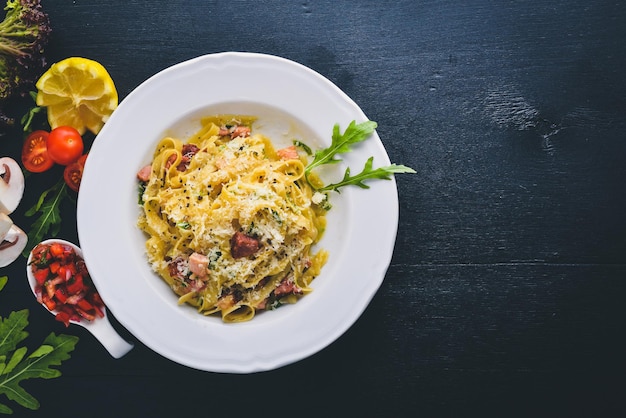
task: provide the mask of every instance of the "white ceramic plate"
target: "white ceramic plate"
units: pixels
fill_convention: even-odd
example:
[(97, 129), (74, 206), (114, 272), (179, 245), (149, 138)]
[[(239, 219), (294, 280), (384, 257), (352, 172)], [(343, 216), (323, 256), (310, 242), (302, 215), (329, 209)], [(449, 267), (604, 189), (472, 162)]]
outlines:
[[(93, 144), (79, 192), (77, 220), (80, 245), (94, 282), (110, 311), (123, 326), (145, 345), (168, 359), (193, 368), (215, 372), (246, 373), (275, 369), (312, 355), (336, 340), (358, 319), (383, 281), (391, 259), (397, 231), (398, 203), (395, 181), (371, 180), (369, 191), (352, 186), (331, 195), (332, 208), (327, 217), (327, 230), (319, 245), (330, 252), (329, 260), (313, 283), (314, 291), (295, 304), (259, 314), (251, 322), (225, 325), (220, 318), (203, 316), (190, 307), (177, 305), (177, 297), (149, 267), (144, 254), (145, 238), (135, 225), (139, 214), (136, 172), (150, 161), (155, 145), (165, 135), (189, 135), (198, 128), (200, 117), (220, 113), (252, 114), (260, 117), (254, 129), (270, 136), (278, 146), (297, 137), (316, 149), (330, 145), (333, 125), (339, 122), (342, 132), (353, 119), (360, 123), (368, 119), (352, 100), (326, 78), (306, 67), (286, 59), (261, 54), (229, 52), (203, 56), (169, 67), (145, 81), (122, 101)], [(327, 180), (339, 181), (347, 165), (356, 173), (371, 155), (375, 166), (389, 165), (390, 161), (378, 136), (374, 135), (344, 157), (343, 161), (321, 175)]]

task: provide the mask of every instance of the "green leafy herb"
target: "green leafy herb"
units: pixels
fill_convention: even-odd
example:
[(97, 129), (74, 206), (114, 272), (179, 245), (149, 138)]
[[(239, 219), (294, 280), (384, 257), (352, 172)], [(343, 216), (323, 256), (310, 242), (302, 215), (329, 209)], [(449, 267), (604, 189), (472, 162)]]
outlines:
[[(332, 139), (330, 147), (316, 151), (313, 160), (309, 163), (305, 169), (305, 175), (307, 179), (310, 172), (317, 167), (327, 164), (334, 164), (341, 161), (336, 155), (350, 152), (353, 146), (365, 140), (373, 133), (377, 126), (376, 122), (368, 121), (357, 124), (356, 121), (352, 121), (346, 129), (341, 135), (339, 124), (335, 124), (333, 128)], [(416, 173), (412, 168), (402, 165), (391, 164), (391, 165), (373, 169), (373, 156), (366, 161), (364, 168), (359, 174), (352, 176), (349, 167), (345, 170), (343, 179), (339, 182), (330, 184), (320, 188), (316, 188), (313, 184), (309, 183), (316, 191), (321, 192), (333, 190), (339, 192), (339, 188), (349, 185), (354, 185), (366, 189), (370, 187), (363, 182), (372, 179), (384, 179), (389, 180), (393, 174), (404, 173)]]
[(6, 284), (8, 280), (8, 278), (7, 276), (4, 276), (0, 277), (0, 290), (2, 290)]
[(179, 228), (187, 230), (191, 229), (191, 225), (187, 222), (185, 221), (183, 221), (178, 223), (175, 225)]
[(372, 121), (368, 121), (358, 124), (353, 120), (341, 135), (339, 124), (335, 124), (333, 128), (332, 139), (330, 147), (316, 151), (313, 160), (307, 166), (305, 170), (307, 174), (317, 167), (326, 164), (333, 164), (342, 161), (335, 158), (337, 154), (346, 153), (351, 151), (351, 146), (355, 144), (363, 141), (368, 138), (377, 127), (377, 123)]
[(69, 196), (65, 182), (62, 177), (56, 184), (42, 193), (39, 198), (36, 204), (26, 211), (25, 215), (29, 217), (39, 214), (39, 216), (33, 223), (28, 233), (28, 244), (22, 253), (26, 258), (34, 245), (42, 240), (45, 235), (49, 235), (54, 236), (58, 234), (61, 226), (60, 205), (64, 198)]
[(298, 140), (293, 140), (293, 144), (298, 148), (302, 149), (308, 155), (313, 155), (313, 152), (311, 148), (306, 144)]
[(360, 173), (354, 176), (350, 176), (350, 167), (346, 168), (343, 179), (337, 183), (330, 184), (318, 189), (320, 192), (333, 190), (339, 192), (338, 188), (348, 185), (355, 185), (362, 188), (367, 189), (370, 187), (362, 181), (372, 179), (381, 179), (390, 180), (392, 174), (405, 173), (415, 173), (415, 171), (409, 167), (394, 164), (387, 166), (373, 169), (373, 157), (370, 157), (366, 162), (364, 168)]
[[(59, 366), (65, 360), (70, 358), (69, 354), (74, 348), (79, 339), (77, 336), (49, 334), (38, 348), (29, 354), (27, 347), (18, 347), (19, 344), (27, 338), (28, 334), (25, 330), (28, 324), (29, 311), (24, 309), (16, 312), (11, 312), (6, 319), (0, 317), (0, 394), (28, 409), (37, 410), (40, 405), (37, 399), (23, 389), (20, 385), (22, 381), (33, 378), (49, 379), (59, 377), (62, 373), (52, 366)], [(7, 414), (12, 414), (13, 410), (7, 405), (0, 403), (0, 413)]]
[(139, 205), (143, 205), (144, 203), (143, 199), (143, 195), (145, 191), (146, 187), (146, 183), (144, 182), (139, 182), (138, 189), (138, 203)]
[[(44, 110), (44, 108), (36, 105), (31, 107), (28, 112), (24, 115), (20, 121), (24, 132), (30, 131), (32, 122), (36, 115)], [(37, 93), (33, 91), (30, 91), (29, 94), (32, 99), (36, 102)]]

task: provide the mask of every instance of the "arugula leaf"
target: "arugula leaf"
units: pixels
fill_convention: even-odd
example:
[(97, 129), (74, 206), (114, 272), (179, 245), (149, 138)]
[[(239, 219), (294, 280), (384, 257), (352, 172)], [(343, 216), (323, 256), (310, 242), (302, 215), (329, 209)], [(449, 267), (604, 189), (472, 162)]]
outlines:
[(349, 152), (351, 149), (351, 145), (364, 141), (377, 128), (377, 123), (372, 121), (363, 122), (358, 124), (353, 120), (346, 129), (342, 135), (340, 132), (339, 124), (335, 124), (333, 128), (332, 139), (330, 147), (316, 151), (313, 160), (307, 166), (305, 170), (306, 174), (310, 173), (316, 167), (326, 164), (333, 164), (342, 161), (334, 158), (337, 154)]
[[(36, 114), (40, 113), (45, 108), (36, 105), (31, 107), (27, 113), (22, 117), (20, 122), (23, 127), (23, 132), (29, 132), (31, 129), (31, 125)], [(29, 94), (32, 99), (36, 103), (37, 92), (33, 91), (30, 91)]]
[(403, 165), (392, 164), (388, 166), (372, 169), (373, 165), (373, 157), (370, 157), (366, 162), (362, 171), (358, 174), (354, 176), (350, 176), (350, 167), (346, 168), (343, 179), (337, 183), (330, 184), (318, 189), (319, 192), (321, 192), (333, 190), (339, 192), (338, 188), (348, 185), (355, 185), (366, 190), (370, 187), (366, 184), (362, 182), (365, 180), (372, 179), (382, 179), (389, 180), (391, 179), (391, 175), (399, 173), (415, 173), (415, 170)]
[(310, 156), (314, 154), (313, 153), (310, 147), (306, 144), (298, 140), (293, 140), (293, 144), (298, 148), (303, 149), (306, 154)]
[[(16, 402), (26, 408), (34, 410), (38, 409), (40, 405), (38, 400), (20, 386), (21, 381), (33, 378), (51, 379), (61, 376), (61, 372), (51, 366), (59, 366), (65, 360), (70, 358), (69, 353), (73, 351), (79, 337), (67, 335), (50, 333), (39, 348), (26, 357), (27, 347), (22, 347), (14, 351), (8, 363), (5, 362), (5, 356), (0, 356), (0, 394), (5, 394), (7, 398)], [(0, 412), (7, 413), (13, 413), (9, 407), (0, 403)]]
[[(316, 151), (313, 160), (305, 167), (305, 177), (313, 189), (317, 192), (335, 191), (339, 193), (339, 188), (349, 185), (355, 185), (366, 190), (370, 187), (364, 183), (365, 180), (376, 179), (382, 179), (389, 180), (393, 174), (404, 173), (416, 173), (412, 168), (402, 165), (392, 164), (388, 166), (373, 169), (373, 157), (370, 157), (366, 162), (362, 171), (358, 175), (351, 176), (350, 167), (346, 168), (343, 179), (339, 182), (330, 184), (319, 188), (310, 182), (308, 175), (314, 169), (325, 164), (334, 164), (342, 161), (336, 158), (337, 154), (346, 153), (352, 150), (351, 146), (361, 142), (368, 138), (377, 126), (376, 122), (370, 121), (363, 122), (358, 124), (353, 119), (342, 135), (340, 132), (339, 124), (335, 124), (333, 128), (332, 140), (330, 147)], [(319, 202), (325, 203), (329, 209), (327, 198)]]
[(62, 177), (56, 184), (42, 193), (35, 205), (26, 211), (25, 216), (30, 217), (38, 213), (41, 215), (33, 222), (28, 233), (28, 241), (29, 245), (26, 246), (22, 253), (26, 258), (35, 244), (41, 241), (46, 234), (54, 236), (58, 234), (61, 226), (60, 205), (64, 198), (69, 196), (65, 182)]
[(8, 280), (8, 276), (1, 276), (0, 279), (0, 290), (2, 290), (6, 284)]
[(0, 358), (5, 356), (16, 348), (18, 344), (24, 340), (29, 335), (24, 329), (28, 324), (28, 310), (24, 309), (16, 312), (11, 312), (8, 318), (4, 320), (0, 316)]
[[(34, 410), (38, 409), (40, 405), (38, 400), (20, 386), (21, 381), (33, 378), (41, 378), (46, 379), (55, 378), (61, 375), (60, 371), (52, 367), (61, 365), (62, 361), (69, 359), (70, 355), (79, 339), (75, 336), (49, 334), (41, 346), (27, 356), (28, 351), (26, 347), (16, 347), (27, 338), (28, 334), (25, 330), (28, 324), (29, 311), (24, 309), (16, 312), (11, 312), (6, 319), (0, 318), (0, 393), (24, 407)], [(13, 410), (7, 405), (0, 403), (0, 414), (12, 414)], [(6, 283), (6, 276), (2, 276), (0, 282)]]

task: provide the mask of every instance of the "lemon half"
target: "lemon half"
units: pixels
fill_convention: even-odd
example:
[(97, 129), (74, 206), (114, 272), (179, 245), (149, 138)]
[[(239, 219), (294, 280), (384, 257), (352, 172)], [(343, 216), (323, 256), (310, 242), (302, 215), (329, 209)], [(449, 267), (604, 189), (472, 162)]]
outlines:
[(48, 121), (52, 129), (61, 126), (72, 126), (83, 135), (87, 129), (96, 135), (118, 105), (118, 95), (113, 81), (106, 69), (96, 61), (80, 57), (70, 57), (54, 64), (43, 74), (36, 84), (38, 91), (36, 102), (38, 106), (45, 106), (47, 110)]

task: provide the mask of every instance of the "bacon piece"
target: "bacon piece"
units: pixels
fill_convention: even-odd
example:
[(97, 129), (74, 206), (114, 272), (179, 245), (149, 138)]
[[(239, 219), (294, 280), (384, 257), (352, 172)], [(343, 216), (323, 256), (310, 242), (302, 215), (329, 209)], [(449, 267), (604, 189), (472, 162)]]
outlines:
[(222, 297), (217, 301), (216, 306), (221, 310), (223, 310), (232, 307), (235, 303), (236, 302), (235, 297), (233, 294), (229, 294)]
[[(182, 172), (186, 170), (188, 167), (192, 157), (200, 150), (196, 145), (192, 144), (184, 144), (181, 151), (181, 160), (177, 166), (176, 165), (177, 170)], [(173, 154), (168, 157), (165, 166), (166, 169), (170, 168), (172, 164), (176, 161), (176, 154)]]
[(185, 288), (186, 293), (195, 292), (202, 290), (206, 285), (205, 284), (202, 280), (198, 279), (189, 282), (188, 286)]
[(168, 263), (168, 271), (171, 277), (180, 280), (184, 280), (188, 271), (188, 262), (181, 257), (177, 257)]
[(232, 139), (239, 137), (245, 137), (249, 136), (251, 132), (251, 128), (247, 126), (243, 125), (236, 125), (231, 127), (221, 126), (218, 135), (221, 136), (228, 136)]
[(209, 258), (205, 255), (195, 252), (190, 255), (189, 260), (189, 268), (191, 272), (201, 279), (207, 277), (207, 270), (209, 262)]
[(230, 239), (231, 250), (231, 254), (234, 258), (238, 258), (247, 257), (257, 252), (260, 248), (260, 241), (257, 239), (240, 232), (236, 232)]
[(184, 144), (182, 148), (182, 154), (191, 158), (192, 157), (199, 151), (199, 147), (194, 144)]
[(290, 294), (301, 294), (302, 290), (295, 284), (292, 277), (287, 277), (282, 280), (280, 284), (278, 285), (274, 291), (274, 296), (278, 297)]
[(182, 153), (181, 162), (177, 165), (177, 170), (182, 172), (186, 170), (188, 167), (192, 157), (200, 150), (196, 145), (192, 144), (184, 144), (182, 148)]
[(251, 131), (249, 127), (241, 125), (237, 125), (232, 131), (231, 134), (231, 138), (233, 139), (239, 137), (246, 137), (250, 135)]
[(140, 181), (144, 182), (148, 182), (149, 181), (152, 170), (152, 166), (150, 165), (146, 165), (137, 173), (137, 177)]
[(255, 307), (256, 309), (261, 310), (265, 310), (267, 307), (268, 299), (270, 298), (265, 298), (265, 299), (258, 303)]
[(178, 171), (183, 172), (188, 168), (191, 158), (184, 155), (181, 157), (181, 161), (176, 167)]
[(169, 169), (174, 162), (175, 162), (177, 157), (176, 154), (171, 154), (168, 158), (165, 164), (165, 168), (168, 169)]
[(288, 147), (280, 149), (276, 151), (279, 158), (283, 160), (298, 159), (299, 157), (295, 145), (293, 145)]

